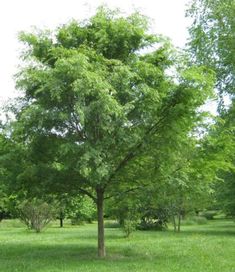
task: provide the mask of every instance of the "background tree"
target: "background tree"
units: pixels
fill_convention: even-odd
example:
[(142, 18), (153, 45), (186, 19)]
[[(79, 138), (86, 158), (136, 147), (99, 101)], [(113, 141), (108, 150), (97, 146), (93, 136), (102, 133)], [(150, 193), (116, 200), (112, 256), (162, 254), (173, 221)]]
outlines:
[(81, 195), (76, 197), (70, 198), (70, 200), (68, 204), (65, 209), (66, 217), (70, 219), (72, 224), (81, 224), (85, 222), (89, 223), (93, 223), (91, 222), (96, 219), (96, 208), (94, 203), (91, 198), (90, 198), (86, 195)]
[[(219, 109), (220, 119), (215, 120), (216, 124), (209, 132), (209, 138), (205, 150), (216, 166), (220, 161), (225, 163), (224, 171), (220, 168), (218, 175), (221, 179), (216, 184), (213, 188), (219, 201), (218, 205), (228, 211), (226, 207), (231, 207), (230, 213), (232, 212), (233, 202), (233, 198), (231, 194), (235, 189), (232, 179), (234, 171), (234, 158), (231, 154), (233, 153), (235, 140), (234, 135), (234, 111), (235, 105), (234, 101), (235, 87), (235, 34), (235, 21), (234, 17), (235, 11), (235, 2), (232, 0), (218, 0), (214, 1), (210, 0), (194, 0), (188, 11), (188, 15), (194, 19), (193, 23), (190, 29), (190, 37), (189, 47), (195, 62), (206, 65), (211, 68), (216, 72), (216, 78), (217, 82), (216, 87), (220, 94), (220, 105)], [(229, 94), (231, 101), (230, 105), (226, 107), (222, 106), (226, 94)], [(215, 159), (217, 156), (217, 162)]]
[(234, 179), (235, 163), (234, 157), (235, 149), (235, 119), (234, 102), (230, 107), (227, 112), (223, 114), (223, 118), (218, 119), (217, 123), (215, 125), (214, 129), (210, 132), (210, 136), (213, 140), (213, 145), (211, 146), (217, 154), (219, 162), (224, 162), (224, 167), (220, 168), (217, 174), (218, 178), (217, 182), (214, 184), (213, 189), (215, 193), (216, 200), (215, 205), (224, 211), (226, 215), (230, 216), (234, 216), (235, 212), (235, 203), (234, 199), (235, 185)]
[(235, 42), (235, 21), (234, 17), (235, 11), (235, 2), (232, 0), (194, 0), (188, 10), (187, 15), (193, 18), (193, 23), (189, 30), (191, 36), (190, 38), (189, 47), (195, 61), (198, 63), (206, 65), (216, 71), (217, 81), (216, 86), (221, 95), (224, 94), (229, 94), (233, 96), (235, 92), (235, 48), (234, 46)]
[[(161, 230), (167, 227), (168, 222), (172, 221), (176, 232), (180, 231), (181, 219), (191, 213), (195, 213), (204, 209), (213, 203), (212, 191), (212, 187), (215, 183), (219, 169), (225, 169), (226, 152), (221, 153), (220, 149), (211, 150), (205, 149), (205, 145), (209, 143), (207, 137), (201, 138), (198, 137), (198, 132), (194, 131), (195, 136), (182, 133), (174, 136), (173, 142), (173, 135), (167, 137), (163, 139), (169, 143), (167, 145), (160, 141), (156, 149), (149, 153), (149, 159), (145, 157), (138, 162), (138, 170), (133, 171), (129, 168), (123, 177), (127, 180), (135, 180), (135, 186), (129, 187), (129, 182), (126, 184), (122, 183), (119, 189), (113, 192), (114, 198), (108, 206), (107, 213), (117, 219), (122, 226), (130, 216), (137, 218), (140, 224), (140, 229), (156, 229)], [(203, 120), (204, 113), (198, 115), (198, 121), (193, 124), (194, 129), (198, 130), (205, 120)], [(122, 191), (128, 192), (128, 197), (126, 198)], [(148, 171), (144, 170), (148, 167)], [(126, 186), (124, 191), (123, 186)], [(176, 138), (180, 135), (179, 139)]]

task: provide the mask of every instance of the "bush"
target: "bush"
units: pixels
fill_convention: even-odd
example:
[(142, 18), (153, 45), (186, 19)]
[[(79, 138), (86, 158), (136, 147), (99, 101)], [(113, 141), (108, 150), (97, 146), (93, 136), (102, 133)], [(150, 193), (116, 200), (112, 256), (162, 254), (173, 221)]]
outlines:
[(130, 219), (126, 219), (125, 218), (124, 223), (122, 228), (125, 235), (125, 237), (129, 237), (132, 232), (136, 230), (137, 226), (137, 221), (135, 220)]
[(119, 222), (115, 221), (106, 221), (104, 227), (107, 228), (120, 228), (121, 226)]
[(200, 214), (199, 215), (206, 218), (208, 220), (213, 220), (215, 215), (217, 215), (218, 211), (214, 210), (208, 210), (206, 211), (200, 212)]
[(195, 223), (195, 222), (192, 218), (188, 218), (184, 220), (182, 220), (181, 224), (187, 226), (194, 225)]
[(3, 219), (7, 219), (11, 218), (10, 212), (7, 211), (3, 209), (2, 210), (0, 206), (0, 223)]
[(207, 218), (200, 216), (195, 216), (194, 218), (193, 216), (193, 221), (198, 224), (200, 225), (207, 224)]
[(71, 221), (71, 225), (77, 226), (80, 225), (84, 225), (85, 223), (85, 221), (80, 219), (81, 218), (71, 218), (70, 223)]
[(168, 210), (165, 208), (161, 208), (151, 209), (151, 208), (143, 212), (143, 215), (141, 219), (141, 223), (139, 224), (138, 229), (143, 230), (156, 230), (160, 231), (165, 230), (167, 229), (167, 225), (169, 216)]
[(70, 204), (67, 208), (66, 215), (67, 213), (67, 218), (71, 219), (71, 224), (74, 225), (81, 225), (85, 223), (92, 223), (93, 220), (96, 219), (96, 208), (93, 202), (89, 197), (85, 196), (81, 197), (74, 198), (72, 199)]
[(212, 218), (216, 219), (220, 219), (233, 218), (232, 216), (228, 216), (222, 211), (220, 211)]
[(140, 224), (138, 225), (138, 229), (141, 230), (151, 230), (162, 231), (167, 229), (167, 224), (164, 222), (160, 220), (155, 219), (157, 220), (151, 219), (153, 220), (142, 220)]
[(56, 217), (56, 209), (47, 203), (41, 200), (35, 199), (34, 199), (29, 201), (29, 200), (25, 201), (18, 206), (18, 212), (20, 220), (30, 229), (34, 230), (38, 233), (53, 219)]
[(139, 225), (138, 224), (138, 229), (143, 230), (160, 230), (158, 231), (166, 230), (167, 228), (168, 221), (169, 215), (169, 211), (165, 207), (151, 208), (145, 207), (144, 211), (142, 213), (141, 221)]

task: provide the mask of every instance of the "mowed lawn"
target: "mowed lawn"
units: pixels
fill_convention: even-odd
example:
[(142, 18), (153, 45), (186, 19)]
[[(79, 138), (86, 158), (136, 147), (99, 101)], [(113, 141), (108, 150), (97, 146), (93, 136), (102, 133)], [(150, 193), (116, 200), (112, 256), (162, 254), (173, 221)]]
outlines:
[(90, 271), (116, 271), (120, 272), (125, 271), (157, 271), (172, 272), (177, 271), (204, 272), (208, 271), (213, 272), (235, 272), (235, 223), (232, 221), (222, 221), (218, 220), (212, 221), (205, 225), (182, 226), (182, 233), (173, 233), (171, 230), (163, 232), (149, 231), (137, 231), (129, 238), (124, 238), (122, 231), (116, 228), (106, 228), (106, 241), (107, 257), (104, 259), (98, 259), (96, 255), (97, 236), (96, 235), (96, 224), (89, 224), (82, 226), (75, 226), (66, 225), (62, 230), (55, 225), (49, 226), (46, 230), (39, 234), (34, 233), (25, 229), (25, 227), (13, 220), (0, 222), (0, 272), (26, 271), (34, 272), (79, 271), (83, 272)]

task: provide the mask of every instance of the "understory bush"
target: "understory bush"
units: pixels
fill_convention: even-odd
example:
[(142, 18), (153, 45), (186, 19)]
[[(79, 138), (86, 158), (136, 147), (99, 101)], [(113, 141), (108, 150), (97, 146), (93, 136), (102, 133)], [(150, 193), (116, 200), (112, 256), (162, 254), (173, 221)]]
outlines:
[(5, 210), (0, 207), (0, 223), (3, 219), (7, 219), (11, 218), (11, 216), (10, 212), (9, 212)]
[(138, 225), (138, 229), (143, 230), (160, 230), (158, 231), (166, 230), (167, 228), (168, 219), (169, 215), (168, 214), (167, 209), (162, 208), (159, 208), (155, 209), (150, 209), (144, 212), (144, 215), (142, 216), (140, 224)]
[(151, 220), (145, 221), (147, 220), (142, 220), (140, 224), (139, 224), (137, 228), (140, 230), (153, 230), (162, 231), (167, 229), (167, 224), (164, 222), (160, 220), (156, 219), (157, 220)]
[(92, 200), (88, 197), (86, 196), (82, 196), (84, 197), (80, 197), (72, 199), (67, 211), (67, 218), (71, 219), (71, 224), (74, 225), (81, 225), (85, 223), (92, 223), (92, 221), (96, 219), (96, 209), (95, 205)]
[(207, 218), (202, 216), (194, 216), (193, 219), (194, 222), (200, 225), (207, 224)]
[(35, 199), (31, 200), (27, 200), (18, 205), (18, 214), (20, 219), (28, 228), (33, 230), (37, 232), (37, 233), (41, 232), (42, 229), (52, 220), (56, 217), (56, 208), (41, 200)]
[(208, 220), (212, 220), (214, 219), (214, 215), (215, 217), (218, 213), (218, 211), (216, 210), (205, 210), (207, 211), (203, 211), (198, 214), (203, 217), (204, 217)]
[(122, 228), (125, 235), (125, 237), (129, 237), (131, 233), (135, 231), (137, 227), (138, 222), (137, 221), (136, 219), (125, 219)]
[(120, 228), (121, 226), (119, 222), (115, 221), (106, 221), (104, 225), (105, 228)]

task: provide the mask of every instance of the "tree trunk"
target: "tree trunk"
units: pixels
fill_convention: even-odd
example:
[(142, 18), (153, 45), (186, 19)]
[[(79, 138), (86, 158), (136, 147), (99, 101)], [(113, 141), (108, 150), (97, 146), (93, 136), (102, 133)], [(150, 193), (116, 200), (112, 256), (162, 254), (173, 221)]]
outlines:
[(118, 218), (119, 225), (122, 227), (124, 226), (124, 217), (120, 214)]
[(181, 212), (179, 212), (178, 217), (178, 230), (176, 231), (180, 232), (181, 220)]
[(97, 204), (98, 222), (98, 257), (105, 257), (106, 253), (105, 251), (104, 238), (104, 224), (103, 211), (104, 195), (104, 191), (102, 188), (98, 188), (96, 191), (97, 195)]
[(176, 224), (175, 215), (173, 215), (172, 218), (173, 220), (174, 232), (178, 231), (177, 230)]
[(60, 227), (63, 228), (63, 218), (60, 218)]
[(59, 216), (60, 224), (61, 229), (63, 226), (63, 220), (64, 216), (63, 211), (60, 211), (60, 218)]

